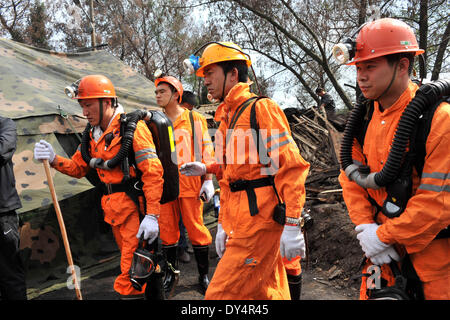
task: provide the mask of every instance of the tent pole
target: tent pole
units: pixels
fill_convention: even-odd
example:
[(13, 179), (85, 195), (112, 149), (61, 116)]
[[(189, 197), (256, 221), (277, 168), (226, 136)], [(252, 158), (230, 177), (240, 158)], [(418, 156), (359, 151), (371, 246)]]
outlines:
[(74, 266), (69, 243), (65, 226), (62, 214), (59, 205), (57, 198), (56, 192), (54, 186), (53, 179), (50, 172), (50, 165), (48, 160), (43, 160), (43, 162), (47, 178), (48, 184), (52, 197), (53, 202), (57, 216), (58, 221), (62, 236), (68, 262), (71, 269), (77, 297), (78, 300), (82, 300), (81, 291), (79, 287), (79, 284)]

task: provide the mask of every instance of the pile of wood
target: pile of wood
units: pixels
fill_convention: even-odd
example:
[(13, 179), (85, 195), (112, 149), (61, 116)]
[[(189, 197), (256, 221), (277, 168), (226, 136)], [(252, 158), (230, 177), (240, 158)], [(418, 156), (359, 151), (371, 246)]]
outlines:
[(292, 135), (300, 150), (302, 157), (311, 164), (310, 171), (306, 182), (307, 196), (307, 200), (318, 200), (321, 202), (332, 203), (341, 198), (341, 189), (337, 179), (340, 172), (339, 157), (340, 143), (342, 134), (342, 130), (345, 124), (345, 118), (339, 116), (330, 121), (326, 117), (324, 112), (320, 112), (316, 108), (302, 109), (284, 110), (290, 124)]

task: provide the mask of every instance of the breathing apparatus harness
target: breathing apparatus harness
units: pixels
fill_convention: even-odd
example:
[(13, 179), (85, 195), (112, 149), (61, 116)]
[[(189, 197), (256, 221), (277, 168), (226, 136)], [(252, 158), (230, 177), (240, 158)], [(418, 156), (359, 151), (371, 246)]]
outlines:
[[(349, 115), (342, 139), (340, 154), (340, 163), (347, 177), (365, 189), (373, 189), (386, 188), (387, 196), (382, 206), (369, 196), (369, 200), (376, 209), (375, 222), (379, 212), (390, 218), (398, 217), (403, 213), (412, 194), (412, 178), (413, 166), (420, 177), (422, 173), (426, 154), (425, 144), (429, 133), (434, 112), (443, 101), (449, 101), (450, 89), (450, 80), (439, 80), (434, 82), (421, 85), (413, 98), (402, 113), (394, 137), (387, 160), (380, 172), (370, 172), (369, 166), (353, 164), (352, 151), (354, 139), (363, 147), (365, 135), (374, 110), (373, 100), (366, 99), (362, 94), (358, 97), (355, 105)], [(420, 280), (417, 275), (408, 254), (403, 259), (402, 268), (400, 272), (395, 262), (389, 264), (397, 283), (392, 287), (387, 287), (380, 289), (368, 290), (369, 299), (423, 299), (423, 293)], [(355, 57), (356, 47), (356, 42), (349, 38), (333, 48), (333, 54), (337, 61), (342, 64)], [(446, 238), (450, 237), (450, 229), (447, 227), (438, 233), (435, 239)], [(393, 82), (393, 78), (390, 84), (380, 96), (387, 92)], [(405, 152), (408, 145), (409, 151)], [(364, 25), (359, 28), (358, 32)]]
[[(386, 186), (388, 196), (383, 205), (381, 212), (390, 218), (398, 217), (405, 209), (407, 202), (411, 196), (412, 182), (411, 178), (413, 165), (417, 164), (416, 169), (419, 175), (422, 173), (425, 154), (425, 146), (417, 146), (416, 142), (420, 140), (417, 134), (424, 135), (425, 141), (428, 134), (434, 112), (437, 107), (444, 99), (443, 97), (450, 95), (450, 80), (439, 80), (434, 82), (421, 85), (401, 116), (387, 161), (380, 172), (370, 172), (370, 168), (366, 166), (359, 166), (353, 163), (352, 154), (353, 141), (356, 137), (362, 148), (365, 134), (373, 112), (373, 100), (369, 101), (361, 94), (357, 99), (355, 106), (349, 115), (342, 139), (340, 154), (341, 166), (348, 178), (364, 188), (378, 189)], [(334, 46), (332, 52), (335, 59), (342, 64), (355, 57), (356, 51), (356, 41), (352, 40), (365, 24), (363, 24), (352, 36), (341, 43)], [(395, 77), (394, 73), (389, 85), (379, 97), (385, 93), (391, 86)], [(426, 132), (419, 129), (423, 126), (424, 120), (428, 121)], [(410, 148), (409, 153), (404, 153), (409, 141)]]
[[(424, 147), (416, 145), (418, 133), (429, 134), (418, 129), (421, 116), (431, 123), (432, 116), (436, 108), (443, 100), (443, 96), (450, 95), (450, 80), (440, 80), (435, 82), (422, 85), (417, 91), (415, 96), (404, 110), (399, 122), (388, 158), (384, 166), (380, 172), (371, 172), (367, 166), (359, 166), (353, 163), (352, 155), (353, 139), (357, 138), (362, 146), (367, 128), (373, 109), (373, 103), (360, 96), (354, 108), (351, 112), (342, 139), (340, 157), (342, 168), (349, 179), (354, 181), (363, 188), (378, 189), (385, 186), (388, 196), (383, 205), (381, 212), (389, 218), (397, 217), (405, 210), (407, 202), (411, 196), (412, 181), (411, 177), (414, 164), (420, 175), (423, 169)], [(410, 141), (410, 148), (409, 153), (404, 152)], [(361, 132), (361, 123), (365, 124)]]
[[(118, 152), (112, 159), (106, 160), (99, 158), (92, 158), (90, 155), (90, 134), (93, 128), (88, 122), (83, 132), (81, 140), (81, 154), (83, 159), (90, 168), (96, 169), (111, 170), (120, 164), (123, 174), (123, 178), (120, 184), (109, 184), (101, 183), (100, 186), (104, 194), (110, 194), (118, 192), (124, 192), (133, 200), (141, 214), (146, 214), (141, 212), (141, 202), (139, 198), (144, 196), (142, 189), (141, 173), (136, 166), (133, 148), (133, 140), (138, 121), (144, 120), (149, 128), (153, 136), (157, 154), (164, 168), (164, 179), (163, 194), (159, 203), (165, 203), (174, 200), (179, 195), (178, 171), (176, 159), (173, 155), (175, 152), (175, 147), (173, 133), (173, 128), (170, 120), (160, 111), (137, 110), (127, 114), (124, 113), (120, 115), (120, 134), (122, 139), (120, 148)], [(78, 87), (80, 80), (77, 81), (65, 88), (65, 93), (70, 97), (75, 97), (78, 91)], [(134, 166), (136, 170), (136, 177), (131, 177), (130, 172), (130, 165)], [(114, 136), (108, 137), (108, 134), (105, 139), (108, 145)], [(114, 99), (114, 108), (118, 105), (117, 99)], [(102, 109), (101, 98), (100, 99), (100, 109)], [(143, 202), (145, 212), (145, 201)]]
[[(426, 152), (425, 145), (434, 113), (441, 102), (450, 100), (441, 96), (450, 95), (450, 81), (441, 80), (436, 82), (422, 85), (418, 90), (415, 97), (404, 110), (397, 128), (388, 158), (382, 170), (378, 172), (371, 173), (368, 166), (353, 164), (352, 155), (352, 149), (354, 137), (363, 148), (365, 134), (373, 112), (373, 101), (367, 100), (360, 96), (348, 119), (342, 140), (340, 156), (341, 166), (348, 177), (362, 187), (375, 189), (386, 187), (387, 196), (382, 207), (372, 198), (368, 195), (369, 202), (376, 208), (375, 221), (380, 212), (389, 218), (398, 217), (403, 213), (412, 194), (412, 173), (414, 167), (420, 177), (423, 169)], [(388, 299), (397, 300), (408, 299), (423, 300), (422, 284), (407, 253), (402, 260), (401, 272), (394, 261), (389, 265), (395, 278), (395, 286), (368, 290), (369, 299), (384, 300)], [(447, 226), (436, 235), (435, 239), (450, 238), (450, 230)], [(405, 149), (409, 142), (409, 150), (405, 155)]]

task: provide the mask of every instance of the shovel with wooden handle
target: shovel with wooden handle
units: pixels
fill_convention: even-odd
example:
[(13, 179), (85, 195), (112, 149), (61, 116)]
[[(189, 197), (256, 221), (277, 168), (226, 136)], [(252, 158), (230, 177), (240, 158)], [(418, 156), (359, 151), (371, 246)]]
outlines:
[(82, 300), (81, 290), (80, 292), (79, 284), (74, 266), (69, 243), (63, 218), (59, 205), (57, 198), (56, 192), (54, 186), (53, 179), (50, 172), (50, 165), (48, 160), (43, 160), (43, 162), (47, 178), (48, 184), (51, 194), (56, 213), (63, 241), (68, 262), (71, 269), (76, 295), (78, 300)]

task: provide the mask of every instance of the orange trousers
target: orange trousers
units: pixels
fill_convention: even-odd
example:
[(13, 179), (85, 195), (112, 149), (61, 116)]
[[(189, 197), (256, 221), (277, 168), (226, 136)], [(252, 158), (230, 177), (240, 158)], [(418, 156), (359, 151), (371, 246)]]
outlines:
[(290, 295), (286, 273), (280, 252), (280, 231), (264, 230), (260, 230), (250, 238), (242, 238), (236, 239), (231, 236), (228, 239), (225, 252), (218, 264), (205, 295), (205, 300), (290, 300)]
[(300, 275), (302, 271), (301, 268), (301, 263), (300, 265), (301, 258), (302, 257), (298, 256), (289, 261), (287, 258), (283, 258), (283, 263), (285, 267), (287, 275), (296, 276)]
[(120, 265), (121, 273), (115, 280), (114, 285), (114, 290), (123, 296), (129, 296), (143, 294), (145, 290), (145, 284), (142, 291), (138, 291), (132, 287), (130, 280), (129, 271), (131, 267), (133, 255), (138, 246), (139, 240), (136, 236), (140, 224), (138, 211), (136, 211), (128, 216), (122, 224), (114, 226), (112, 226), (112, 230), (121, 253)]
[(161, 205), (159, 223), (160, 231), (160, 235), (163, 245), (173, 245), (177, 243), (180, 237), (179, 224), (180, 214), (181, 214), (183, 222), (188, 234), (190, 240), (193, 246), (206, 246), (212, 243), (212, 237), (208, 229), (203, 222), (203, 202), (197, 198), (191, 197), (180, 197), (175, 200)]

